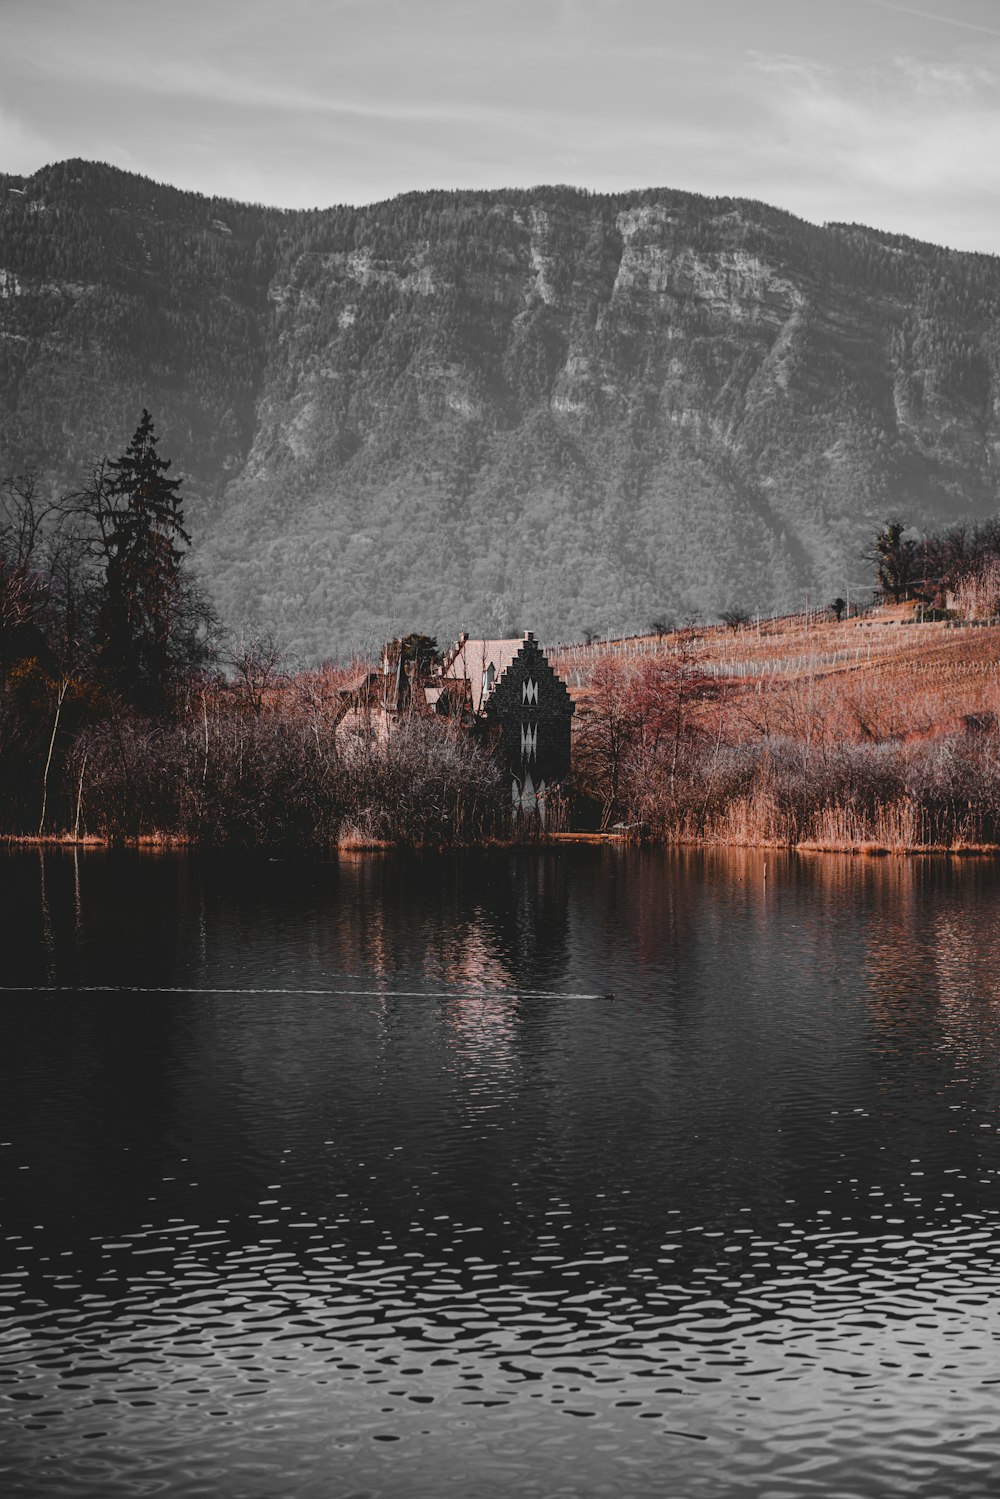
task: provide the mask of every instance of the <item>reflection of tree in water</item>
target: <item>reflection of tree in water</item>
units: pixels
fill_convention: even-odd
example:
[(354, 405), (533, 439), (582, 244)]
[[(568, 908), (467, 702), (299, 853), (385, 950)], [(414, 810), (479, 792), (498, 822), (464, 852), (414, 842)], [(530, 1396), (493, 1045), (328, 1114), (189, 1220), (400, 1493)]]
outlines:
[[(877, 1188), (881, 1206), (899, 1222), (914, 1216), (921, 1222), (933, 1201), (935, 1213), (978, 1204), (976, 1181), (993, 1166), (988, 1137), (980, 1133), (981, 1121), (992, 1117), (995, 1107), (995, 1079), (1000, 1059), (1000, 959), (992, 939), (998, 873), (992, 862), (910, 858), (834, 859), (819, 860), (809, 873), (816, 910), (825, 910), (841, 952), (840, 973), (858, 972), (831, 1000), (843, 1011), (862, 1005), (871, 1031), (850, 1098), (832, 1100), (837, 1109), (824, 1128), (840, 1151), (842, 1194), (846, 1200)], [(848, 1191), (843, 1182), (861, 1183)]]
[(980, 861), (888, 859), (870, 863), (859, 873), (858, 888), (865, 909), (867, 1001), (887, 1062), (918, 1042), (928, 1055), (940, 1051), (961, 995), (975, 995), (985, 1006), (998, 990), (1000, 963), (993, 939), (996, 925), (992, 915), (997, 881), (996, 870)]
[(997, 921), (992, 902), (976, 903), (960, 913), (949, 909), (941, 912), (934, 925), (934, 944), (940, 1006), (941, 1042), (958, 1067), (971, 1078), (991, 1079), (996, 1076), (1000, 1059), (1000, 959), (997, 942)]
[(928, 1057), (934, 1057), (943, 1070), (945, 1085), (956, 1068), (971, 1082), (993, 1080), (1000, 1060), (1000, 952), (997, 945), (997, 870), (992, 861), (974, 860), (887, 861), (873, 873), (876, 887), (869, 950), (869, 1004), (881, 1036), (888, 1067), (918, 1042)]

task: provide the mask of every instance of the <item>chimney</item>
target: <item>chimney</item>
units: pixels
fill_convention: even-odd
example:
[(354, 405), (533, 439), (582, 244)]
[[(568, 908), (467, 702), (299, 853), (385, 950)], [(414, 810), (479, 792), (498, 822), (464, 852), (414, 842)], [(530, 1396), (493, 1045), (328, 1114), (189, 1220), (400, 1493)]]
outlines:
[(530, 642), (534, 641), (534, 635), (532, 631), (525, 631), (523, 638), (525, 642)]

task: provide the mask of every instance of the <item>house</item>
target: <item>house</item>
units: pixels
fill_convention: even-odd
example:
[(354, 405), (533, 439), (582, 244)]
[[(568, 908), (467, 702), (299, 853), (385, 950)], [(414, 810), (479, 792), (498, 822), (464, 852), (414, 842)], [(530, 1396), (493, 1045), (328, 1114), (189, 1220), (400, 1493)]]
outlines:
[(370, 670), (351, 688), (341, 690), (335, 729), (338, 741), (343, 749), (387, 744), (395, 726), (408, 717), (452, 719), (469, 729), (474, 721), (468, 694), (468, 683), (458, 680), (443, 682), (439, 668), (426, 656), (408, 656), (397, 641), (385, 646), (380, 670)]
[(357, 685), (349, 689), (342, 689), (339, 694), (339, 707), (335, 723), (335, 735), (342, 751), (349, 751), (387, 742), (392, 722), (409, 706), (409, 691), (403, 692), (401, 683), (393, 677), (384, 676), (382, 672), (368, 672)]
[(530, 630), (519, 640), (473, 639), (464, 634), (444, 658), (441, 673), (443, 684), (465, 682), (472, 714), (510, 774), (514, 806), (545, 816), (547, 801), (565, 793), (569, 781), (571, 720), (575, 707), (565, 683), (555, 672)]
[(473, 639), (464, 633), (438, 664), (427, 656), (407, 658), (395, 642), (384, 651), (381, 671), (369, 672), (356, 687), (343, 693), (336, 733), (342, 745), (385, 743), (403, 715), (445, 720), (484, 739), (510, 775), (513, 806), (546, 819), (547, 813), (567, 792), (570, 768), (570, 726), (575, 707), (564, 681), (557, 675), (531, 632), (518, 639)]

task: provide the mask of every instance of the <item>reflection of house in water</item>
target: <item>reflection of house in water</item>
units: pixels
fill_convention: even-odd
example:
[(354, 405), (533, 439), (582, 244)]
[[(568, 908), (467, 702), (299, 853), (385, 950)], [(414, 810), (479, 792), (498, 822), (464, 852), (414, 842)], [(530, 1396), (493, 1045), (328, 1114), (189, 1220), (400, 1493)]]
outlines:
[(441, 979), (456, 989), (466, 988), (527, 991), (556, 989), (563, 985), (570, 962), (570, 915), (566, 864), (557, 851), (536, 849), (527, 854), (522, 850), (493, 851), (481, 857), (464, 859), (454, 909), (436, 939), (432, 962)]
[(338, 860), (338, 898), (322, 931), (331, 939), (317, 956), (337, 972), (368, 975), (392, 988), (462, 991), (525, 991), (557, 988), (564, 983), (570, 960), (569, 878), (566, 862), (557, 849), (468, 851), (435, 866), (435, 878), (428, 880), (424, 861), (345, 854)]
[(439, 664), (421, 656), (408, 659), (398, 642), (384, 652), (381, 671), (371, 671), (357, 687), (345, 694), (337, 732), (343, 743), (352, 735), (383, 744), (404, 715), (449, 722), (479, 735), (493, 750), (510, 776), (514, 806), (545, 818), (546, 811), (567, 789), (570, 767), (570, 724), (575, 708), (564, 681), (557, 675), (530, 631), (521, 639), (473, 639), (463, 633)]

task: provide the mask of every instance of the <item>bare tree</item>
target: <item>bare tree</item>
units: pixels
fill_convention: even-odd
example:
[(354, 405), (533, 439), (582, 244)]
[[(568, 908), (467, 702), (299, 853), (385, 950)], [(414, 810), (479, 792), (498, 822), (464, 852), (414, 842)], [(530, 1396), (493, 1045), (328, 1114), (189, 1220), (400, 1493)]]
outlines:
[(724, 624), (734, 633), (750, 622), (751, 612), (744, 607), (736, 605), (722, 611), (720, 616)]
[(576, 727), (575, 776), (578, 785), (601, 804), (601, 829), (605, 830), (624, 810), (623, 786), (627, 757), (636, 733), (635, 713), (630, 697), (630, 670), (620, 658), (607, 656), (595, 662), (590, 676), (589, 691), (579, 704)]
[(255, 717), (260, 718), (268, 694), (283, 681), (286, 675), (282, 652), (274, 635), (266, 629), (249, 626), (242, 629), (223, 659), (234, 672), (233, 686), (238, 696), (249, 706)]
[(44, 586), (35, 571), (36, 555), (43, 524), (50, 508), (37, 500), (37, 475), (30, 468), (21, 474), (5, 478), (0, 486), (0, 630), (9, 631), (22, 629), (36, 618), (44, 600)]
[(27, 663), (33, 679), (51, 698), (51, 722), (41, 776), (38, 833), (44, 832), (48, 801), (49, 780), (66, 702), (79, 687), (86, 656), (90, 619), (86, 566), (69, 501), (41, 499), (36, 472), (30, 469), (0, 484), (0, 661)]

